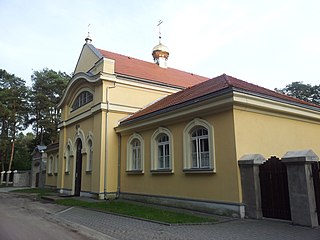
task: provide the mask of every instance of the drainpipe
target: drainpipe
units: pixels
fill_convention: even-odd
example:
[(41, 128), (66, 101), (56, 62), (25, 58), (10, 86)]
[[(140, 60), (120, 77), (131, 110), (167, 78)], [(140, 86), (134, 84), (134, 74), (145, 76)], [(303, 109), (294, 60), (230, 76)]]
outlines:
[(107, 93), (106, 92), (107, 97), (106, 102), (107, 104), (106, 119), (105, 141), (106, 145), (105, 165), (104, 178), (104, 200), (108, 200), (107, 193), (107, 172), (108, 154), (108, 148), (109, 150), (108, 141), (108, 115), (110, 107), (109, 94), (109, 90), (116, 87), (115, 83), (114, 81), (114, 86), (107, 87), (106, 89)]
[(121, 172), (121, 135), (122, 134), (118, 133), (118, 174), (117, 189), (117, 193), (116, 198), (119, 198), (120, 196), (120, 186), (121, 174), (120, 176)]

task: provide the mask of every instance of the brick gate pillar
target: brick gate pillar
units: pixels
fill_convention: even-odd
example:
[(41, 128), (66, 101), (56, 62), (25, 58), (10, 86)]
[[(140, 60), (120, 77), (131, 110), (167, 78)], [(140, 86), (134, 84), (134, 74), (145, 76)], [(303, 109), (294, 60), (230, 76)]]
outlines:
[(291, 213), (292, 220), (293, 224), (313, 227), (318, 226), (318, 221), (317, 217), (315, 197), (315, 193), (312, 174), (311, 163), (318, 161), (318, 156), (311, 150), (304, 150), (302, 151), (289, 151), (283, 156), (282, 161), (286, 164), (287, 168), (288, 183)]
[(262, 155), (258, 154), (249, 154), (243, 156), (238, 160), (238, 164), (240, 168), (241, 181), (242, 191), (242, 202), (246, 205), (245, 213), (247, 217), (257, 219), (262, 219), (261, 198), (260, 182), (259, 175), (259, 166), (265, 162), (266, 160)]

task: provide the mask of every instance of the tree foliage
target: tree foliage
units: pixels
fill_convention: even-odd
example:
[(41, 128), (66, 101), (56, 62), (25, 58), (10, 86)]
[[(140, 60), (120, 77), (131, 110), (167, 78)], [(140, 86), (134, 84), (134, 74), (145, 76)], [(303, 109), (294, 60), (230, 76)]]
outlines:
[(25, 135), (22, 132), (17, 135), (15, 147), (15, 152), (12, 165), (12, 169), (17, 170), (30, 170), (31, 168), (31, 164), (32, 158), (31, 153), (33, 152), (34, 148), (34, 141), (35, 137), (33, 133), (30, 132)]
[(17, 133), (27, 128), (27, 122), (29, 115), (29, 106), (28, 97), (29, 89), (25, 85), (25, 81), (18, 77), (5, 71), (5, 70), (0, 69), (0, 155), (1, 169), (4, 170), (6, 169), (11, 170), (11, 166), (14, 154), (14, 147)]
[(293, 83), (287, 85), (285, 88), (281, 89), (274, 89), (279, 92), (308, 102), (320, 105), (320, 85), (315, 85), (313, 86), (309, 84), (305, 84), (302, 82), (291, 82)]
[[(14, 169), (21, 170), (30, 169), (31, 163), (31, 154), (35, 146), (40, 144), (47, 145), (57, 140), (58, 136), (57, 126), (60, 120), (60, 110), (56, 107), (61, 98), (64, 90), (71, 77), (67, 74), (62, 72), (58, 72), (45, 68), (40, 71), (35, 71), (31, 77), (32, 83), (32, 87), (28, 88), (25, 81), (20, 78), (1, 69), (0, 70), (0, 153), (1, 171)], [(25, 135), (21, 132), (26, 129), (31, 124), (35, 134), (30, 133)]]
[(31, 113), (32, 117), (29, 122), (33, 127), (34, 133), (35, 131), (36, 144), (47, 145), (54, 142), (58, 140), (58, 132), (57, 127), (60, 120), (60, 110), (56, 107), (62, 97), (63, 91), (66, 88), (67, 84), (71, 77), (67, 74), (63, 72), (57, 72), (50, 69), (45, 68), (40, 71), (35, 71), (31, 77), (32, 83), (32, 93), (30, 98), (30, 102), (32, 107)]

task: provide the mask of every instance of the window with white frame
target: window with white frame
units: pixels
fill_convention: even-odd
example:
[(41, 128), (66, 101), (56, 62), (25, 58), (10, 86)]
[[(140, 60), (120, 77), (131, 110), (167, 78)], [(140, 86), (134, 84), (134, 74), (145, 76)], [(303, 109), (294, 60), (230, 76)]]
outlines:
[(199, 127), (194, 129), (191, 133), (191, 152), (192, 164), (192, 168), (208, 168), (210, 167), (209, 160), (209, 147), (208, 130), (203, 127)]
[(58, 166), (59, 156), (57, 153), (55, 158), (54, 165), (54, 174), (57, 174), (58, 172)]
[(142, 138), (139, 134), (134, 134), (128, 139), (127, 148), (127, 171), (136, 172), (143, 172), (144, 156), (144, 142)]
[(170, 165), (170, 161), (169, 144), (169, 138), (167, 135), (163, 134), (158, 138), (158, 159), (158, 168), (161, 169), (169, 169)]
[(202, 119), (197, 118), (192, 121), (188, 124), (184, 130), (183, 134), (184, 152), (184, 170), (205, 170), (214, 171), (214, 148), (213, 127), (209, 123)]
[(151, 138), (151, 172), (172, 172), (173, 170), (173, 141), (173, 137), (171, 133), (168, 129), (161, 127), (159, 127), (153, 134)]
[(140, 170), (141, 168), (141, 143), (138, 139), (134, 139), (131, 143), (131, 159), (132, 161), (131, 170)]
[(92, 170), (93, 154), (93, 148), (92, 141), (90, 138), (87, 143), (88, 144), (87, 149), (87, 171), (91, 171)]

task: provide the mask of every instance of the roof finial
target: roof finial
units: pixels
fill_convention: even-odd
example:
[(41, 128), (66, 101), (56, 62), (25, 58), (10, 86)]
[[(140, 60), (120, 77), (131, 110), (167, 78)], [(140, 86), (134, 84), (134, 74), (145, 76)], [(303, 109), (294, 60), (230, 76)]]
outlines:
[(161, 20), (158, 21), (160, 22), (156, 25), (159, 27), (159, 44), (153, 48), (152, 53), (153, 58), (155, 63), (161, 67), (163, 68), (167, 68), (167, 62), (169, 54), (169, 50), (166, 46), (161, 43), (161, 34), (160, 25), (164, 22)]
[(159, 28), (159, 45), (161, 42), (161, 32), (160, 25), (164, 22), (161, 20), (160, 19), (157, 25)]
[(88, 36), (85, 38), (86, 44), (91, 44), (92, 40), (90, 36), (90, 32), (89, 27), (90, 29), (90, 24), (88, 24)]

